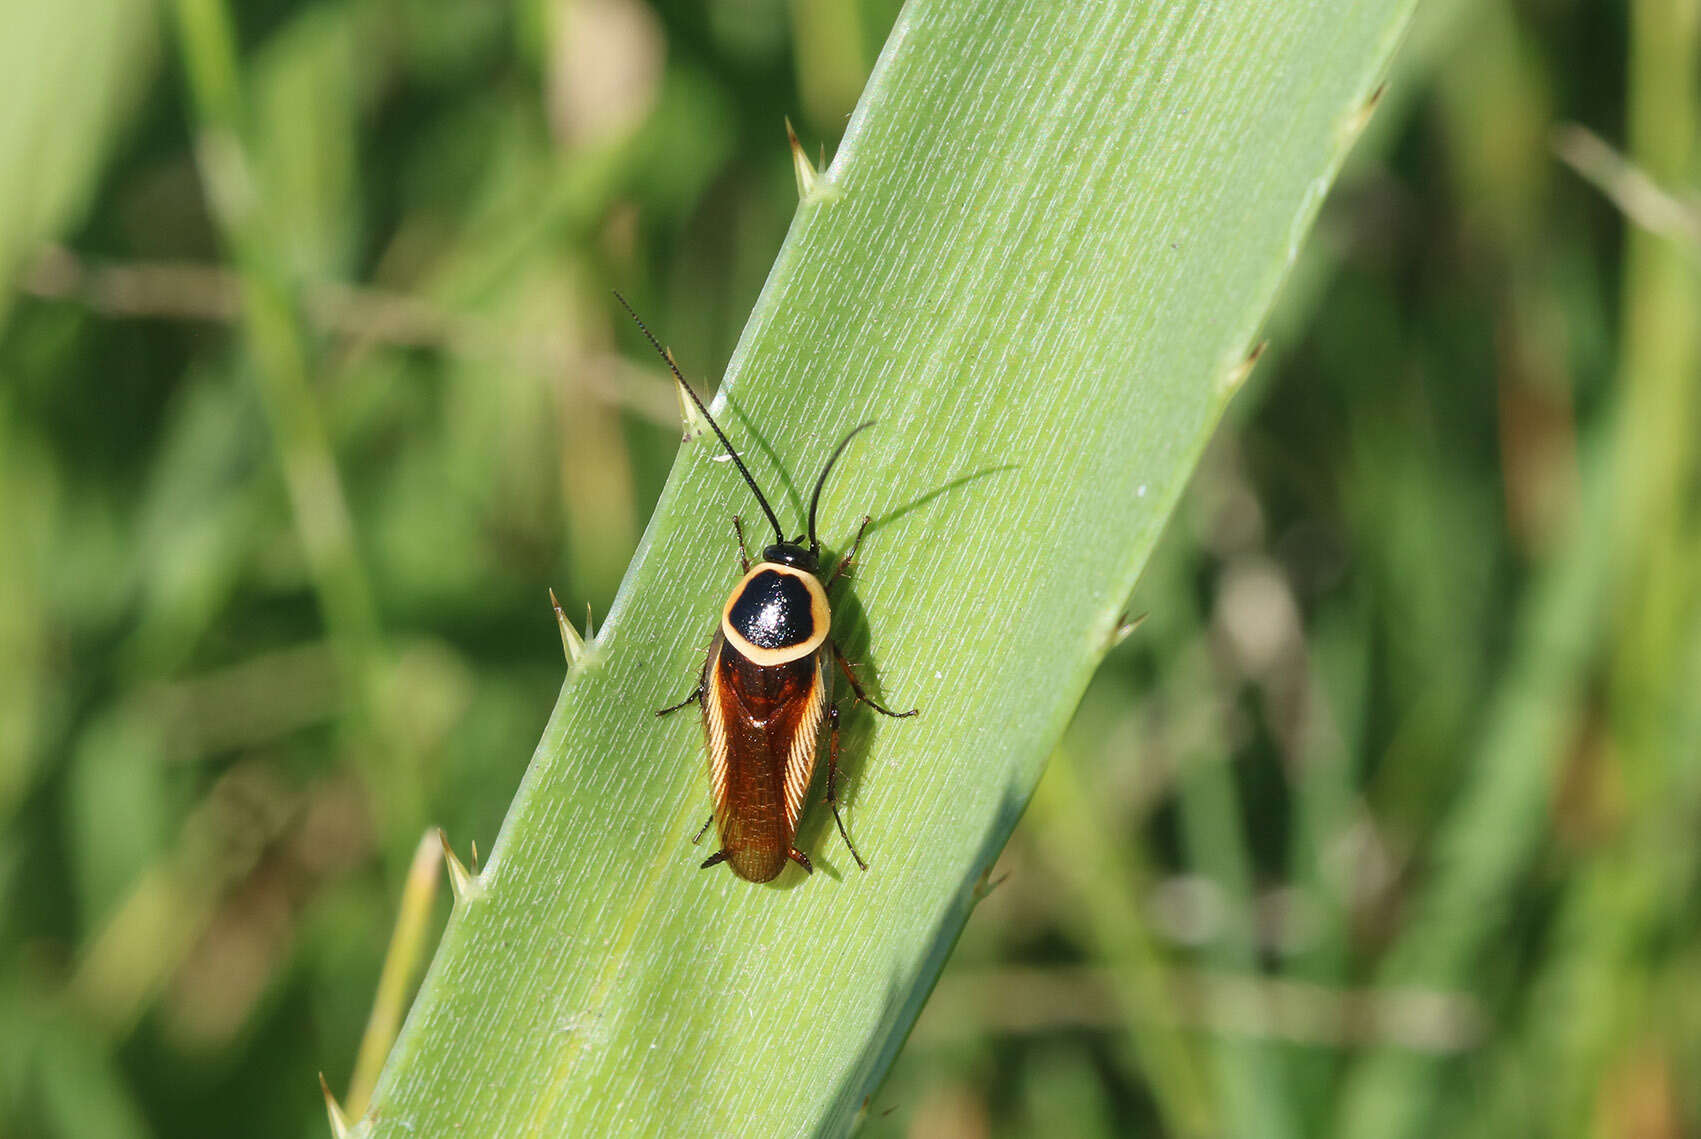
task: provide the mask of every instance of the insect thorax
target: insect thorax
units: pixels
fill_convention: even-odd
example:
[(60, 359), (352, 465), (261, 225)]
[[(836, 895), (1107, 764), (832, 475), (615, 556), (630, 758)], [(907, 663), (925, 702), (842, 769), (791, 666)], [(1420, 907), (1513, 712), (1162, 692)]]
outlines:
[(752, 567), (732, 593), (723, 612), (723, 634), (739, 652), (759, 664), (778, 664), (797, 659), (818, 648), (826, 640), (830, 624), (830, 614), (824, 590), (817, 576), (802, 569), (764, 561)]

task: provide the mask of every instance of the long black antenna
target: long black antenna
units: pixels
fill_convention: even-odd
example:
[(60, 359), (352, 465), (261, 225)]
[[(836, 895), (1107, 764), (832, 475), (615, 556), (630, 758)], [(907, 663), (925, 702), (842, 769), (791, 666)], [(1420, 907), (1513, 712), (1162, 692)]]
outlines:
[(842, 439), (828, 459), (819, 477), (811, 496), (808, 517), (808, 533), (812, 553), (819, 554), (819, 543), (816, 532), (816, 522), (817, 508), (822, 490), (830, 472), (853, 438), (859, 433), (875, 424), (872, 419), (855, 427)]
[[(619, 292), (615, 290), (614, 295), (630, 315), (646, 338), (664, 360), (676, 379), (708, 422), (732, 460), (752, 490), (775, 533), (778, 542), (785, 543), (784, 534), (773, 510), (738, 454), (703, 402), (682, 375), (669, 351), (661, 345), (629, 303)], [(811, 512), (811, 535), (813, 539), (813, 506)]]

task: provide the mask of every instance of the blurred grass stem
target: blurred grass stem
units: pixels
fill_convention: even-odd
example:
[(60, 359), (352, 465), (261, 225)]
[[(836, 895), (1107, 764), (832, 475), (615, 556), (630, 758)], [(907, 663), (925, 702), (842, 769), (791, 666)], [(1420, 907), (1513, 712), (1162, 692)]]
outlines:
[(443, 855), (439, 831), (434, 827), (422, 837), (415, 851), (404, 886), (394, 930), (383, 964), (372, 1009), (362, 1037), (349, 1090), (343, 1105), (348, 1115), (358, 1119), (364, 1112), (373, 1088), (405, 1014), (427, 946)]
[[(678, 420), (669, 396), (672, 380), (656, 368), (639, 368), (614, 355), (587, 360), (567, 358), (556, 338), (525, 335), (475, 314), (455, 312), (426, 297), (404, 292), (332, 282), (304, 284), (302, 314), (313, 329), (353, 340), (356, 347), (371, 345), (439, 350), (472, 360), (519, 367), (543, 377), (556, 377), (570, 370), (590, 394), (660, 425), (672, 426)], [(87, 260), (59, 245), (41, 250), (21, 281), (22, 290), (40, 298), (75, 301), (106, 317), (231, 323), (245, 320), (244, 276), (221, 266), (179, 261), (105, 262)], [(626, 375), (640, 373), (644, 382), (625, 382)]]
[(323, 415), (311, 383), (309, 346), (291, 286), (257, 204), (264, 188), (256, 186), (243, 141), (245, 118), (233, 30), (222, 0), (176, 0), (176, 26), (198, 118), (197, 155), (215, 217), (235, 259), (241, 284), (242, 320), (258, 386), (271, 426), (296, 526), (344, 682), (350, 739), (356, 759), (368, 773), (392, 853), (399, 828), (418, 815), (408, 800), (420, 793), (413, 780), (392, 777), (402, 766), (398, 740), (378, 738), (382, 718), (376, 709), (382, 641), (372, 590), (354, 538), (353, 527)]

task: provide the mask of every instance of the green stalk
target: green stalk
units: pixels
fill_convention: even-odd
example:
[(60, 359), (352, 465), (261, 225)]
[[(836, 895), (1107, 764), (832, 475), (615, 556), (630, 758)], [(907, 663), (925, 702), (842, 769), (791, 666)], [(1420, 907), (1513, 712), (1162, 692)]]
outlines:
[(360, 1044), (346, 1102), (349, 1111), (358, 1114), (364, 1110), (407, 1008), (407, 1002), (426, 948), (438, 893), (439, 861), (443, 854), (441, 831), (432, 830), (422, 838), (409, 869), (395, 926), (380, 975), (372, 1010)]
[[(1558, 1089), (1551, 1099), (1553, 1134), (1599, 1134), (1601, 1121), (1619, 1110), (1610, 1081), (1614, 1066), (1669, 1031), (1664, 969), (1657, 949), (1683, 936), (1694, 878), (1693, 853), (1683, 840), (1694, 831), (1698, 753), (1680, 745), (1679, 722), (1695, 698), (1688, 663), (1697, 610), (1692, 495), (1695, 472), (1696, 377), (1701, 371), (1701, 341), (1692, 318), (1701, 297), (1690, 250), (1666, 237), (1631, 228), (1626, 243), (1619, 391), (1622, 409), (1616, 448), (1614, 513), (1605, 531), (1612, 536), (1612, 663), (1608, 723), (1612, 743), (1603, 762), (1621, 773), (1626, 812), (1615, 833), (1571, 879), (1559, 912), (1555, 945), (1535, 992), (1553, 1016), (1541, 1018), (1543, 1061)], [(1661, 184), (1688, 183), (1695, 153), (1697, 48), (1701, 43), (1701, 12), (1691, 3), (1643, 0), (1631, 6), (1628, 117), (1631, 162)]]
[[(1491, 700), (1479, 743), (1462, 769), (1470, 775), (1432, 845), (1426, 883), (1403, 935), (1378, 968), (1378, 987), (1454, 991), (1472, 988), (1487, 951), (1506, 926), (1517, 889), (1548, 835), (1559, 765), (1586, 706), (1586, 670), (1603, 638), (1602, 602), (1610, 584), (1611, 549), (1598, 538), (1608, 524), (1612, 502), (1604, 454), (1586, 455), (1582, 509), (1568, 538), (1528, 591), (1515, 621), (1516, 637), (1510, 665)], [(1355, 1065), (1342, 1088), (1337, 1135), (1390, 1139), (1430, 1135), (1446, 1072), (1436, 1059), (1392, 1046), (1371, 1051)]]
[[(1229, 750), (1219, 739), (1207, 738), (1187, 758), (1180, 782), (1178, 801), (1182, 838), (1188, 862), (1220, 891), (1225, 911), (1224, 925), (1204, 955), (1211, 965), (1228, 976), (1253, 977), (1259, 972), (1253, 863), (1244, 832), (1239, 794), (1235, 785)], [(1298, 1134), (1293, 1098), (1285, 1092), (1286, 1063), (1280, 1046), (1268, 1041), (1233, 1039), (1225, 1035), (1212, 1041), (1213, 1058), (1225, 1107), (1222, 1115), (1231, 1123), (1221, 1133), (1253, 1139), (1284, 1139)], [(1227, 1005), (1232, 998), (1213, 996), (1207, 998)]]
[(260, 193), (243, 140), (245, 118), (234, 32), (228, 11), (220, 0), (177, 0), (176, 11), (180, 45), (198, 117), (196, 144), (200, 168), (222, 233), (238, 267), (243, 289), (243, 327), (254, 362), (254, 374), (275, 433), (280, 463), (301, 541), (331, 631), (353, 682), (364, 683), (363, 667), (377, 637), (377, 622), (370, 587), (354, 546), (353, 531), (322, 414), (311, 385), (309, 349), (290, 285), (264, 215)]
[(1240, 5), (964, 1), (912, 3), (901, 16), (833, 164), (799, 213), (724, 381), (720, 417), (790, 526), (802, 523), (801, 492), (842, 430), (873, 415), (822, 503), (828, 543), (845, 541), (863, 511), (875, 516), (850, 594), (836, 603), (836, 635), (891, 702), (921, 705), (920, 718), (892, 723), (852, 710), (846, 734), (848, 822), (873, 869), (858, 873), (819, 807), (807, 814), (799, 840), (818, 868), (759, 888), (695, 866), (712, 847), (688, 842), (708, 810), (701, 733), (687, 718), (652, 715), (689, 692), (735, 568), (729, 517), (754, 517), (750, 496), (707, 439), (685, 445), (596, 647), (571, 673), (483, 875), (464, 893), (367, 1116), (397, 1135), (840, 1134), (849, 1128), (897, 1052), (1094, 668), (1112, 641), (1127, 595), (1234, 387), (1255, 332), (1358, 127), (1411, 8), (1407, 1)]
[(1082, 783), (1079, 758), (1059, 746), (1032, 797), (1027, 823), (1052, 871), (1069, 891), (1073, 903), (1065, 908), (1077, 936), (1107, 968), (1126, 1023), (1128, 1053), (1149, 1084), (1165, 1134), (1180, 1137), (1231, 1133), (1218, 1117), (1201, 1052), (1184, 1033), (1163, 951), (1151, 934), (1142, 909), (1151, 891), (1151, 877), (1138, 843), (1126, 845)]
[[(1694, 445), (1701, 409), (1696, 383), (1701, 367), (1701, 332), (1694, 319), (1701, 291), (1688, 250), (1660, 236), (1632, 227), (1627, 234), (1623, 304), (1624, 333), (1618, 380), (1625, 413), (1618, 455), (1618, 501), (1610, 534), (1616, 548), (1615, 615), (1618, 621), (1612, 679), (1612, 733), (1624, 760), (1631, 794), (1658, 802), (1664, 794), (1665, 760), (1662, 733), (1669, 707), (1690, 701), (1694, 694), (1672, 689), (1691, 580), (1683, 546), (1689, 531), (1697, 460)], [(1691, 181), (1696, 153), (1698, 48), (1701, 43), (1701, 8), (1683, 0), (1640, 0), (1632, 6), (1628, 104), (1629, 159), (1659, 184), (1682, 187)]]
[(382, 664), (382, 635), (370, 582), (356, 543), (354, 529), (325, 418), (312, 382), (315, 361), (292, 281), (266, 212), (266, 187), (260, 185), (245, 140), (247, 118), (235, 33), (230, 14), (222, 0), (175, 0), (175, 26), (195, 108), (197, 159), (215, 219), (237, 268), (242, 288), (242, 325), (255, 383), (270, 422), (277, 459), (297, 532), (347, 694), (349, 751), (381, 792), (375, 799), (393, 858), (411, 849), (412, 835), (405, 832), (423, 812), (406, 800), (418, 794), (414, 780), (398, 776), (413, 768), (406, 745), (385, 729), (375, 692)]

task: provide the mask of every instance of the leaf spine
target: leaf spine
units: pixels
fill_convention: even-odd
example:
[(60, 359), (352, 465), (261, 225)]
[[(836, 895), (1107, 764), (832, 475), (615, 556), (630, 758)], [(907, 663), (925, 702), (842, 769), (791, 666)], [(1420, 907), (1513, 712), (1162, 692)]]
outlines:
[(589, 664), (595, 660), (595, 631), (590, 607), (587, 602), (587, 617), (584, 635), (582, 637), (566, 616), (552, 588), (548, 592), (562, 642), (564, 654), (569, 670)]
[(483, 887), (480, 876), (469, 872), (453, 851), (445, 832), (440, 827), (437, 832), (456, 903), (466, 903), (477, 900), (483, 894)]
[(330, 1128), (334, 1139), (350, 1139), (351, 1129), (342, 1109), (328, 1085), (322, 1071), (319, 1075), (319, 1081), (324, 1099)]

